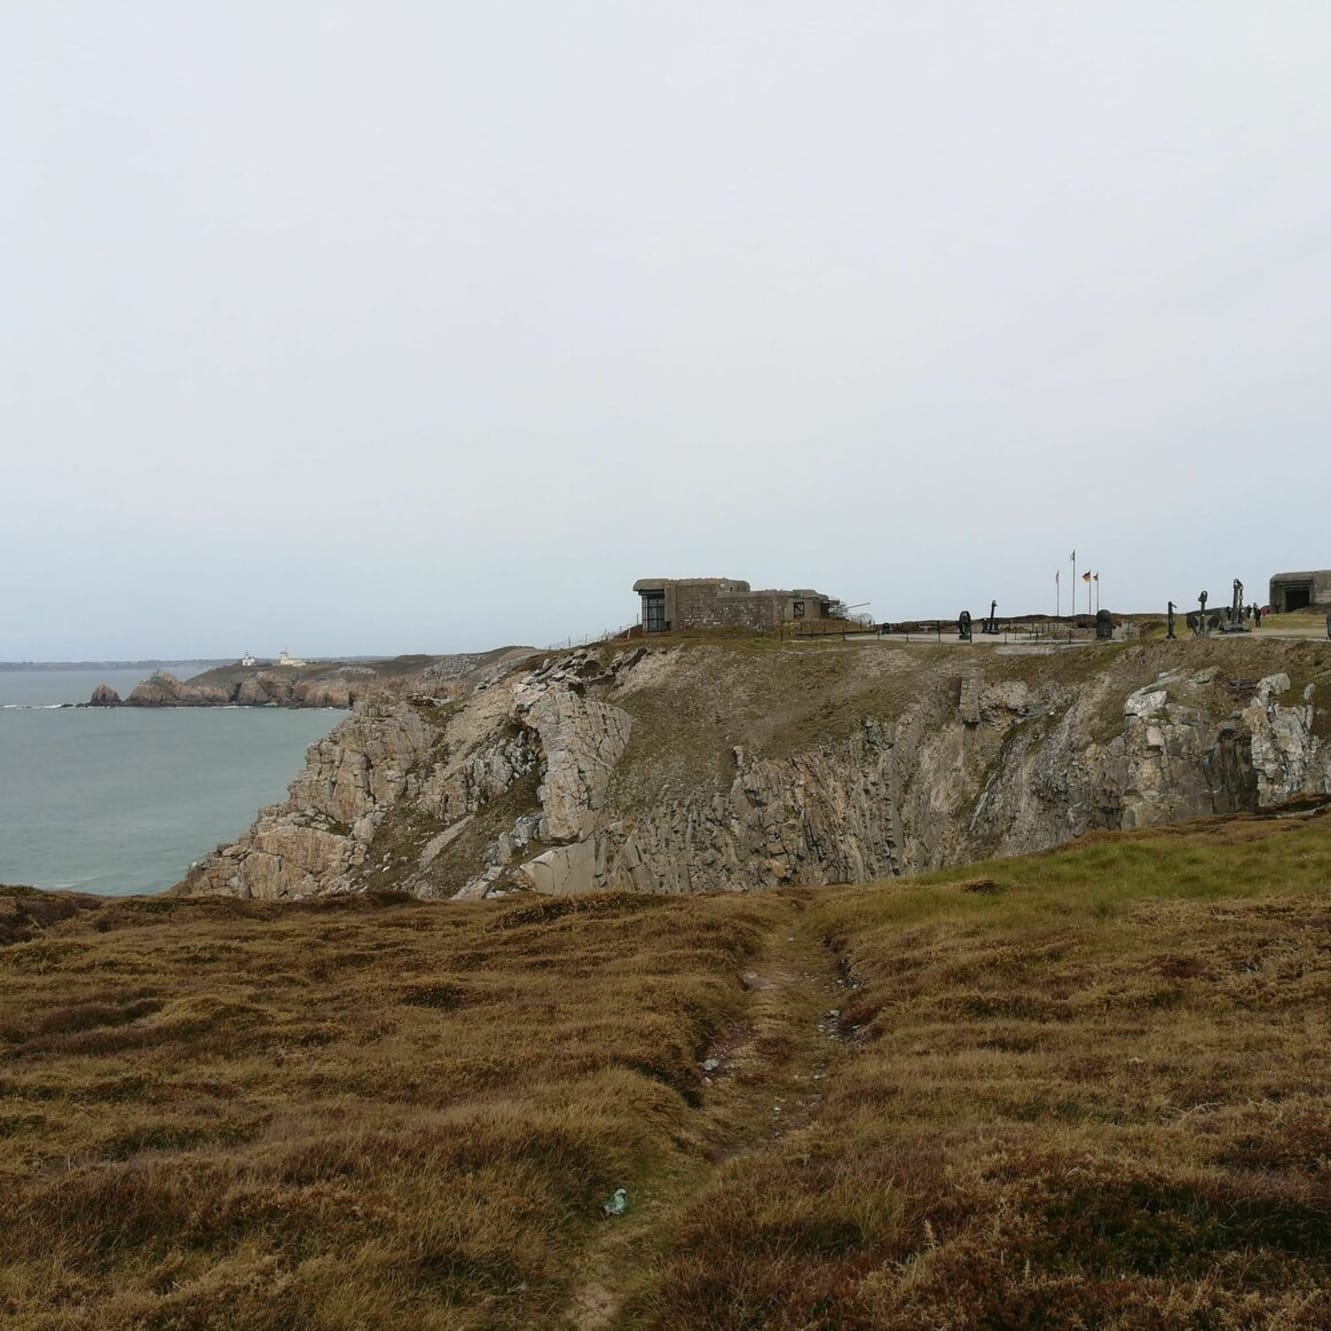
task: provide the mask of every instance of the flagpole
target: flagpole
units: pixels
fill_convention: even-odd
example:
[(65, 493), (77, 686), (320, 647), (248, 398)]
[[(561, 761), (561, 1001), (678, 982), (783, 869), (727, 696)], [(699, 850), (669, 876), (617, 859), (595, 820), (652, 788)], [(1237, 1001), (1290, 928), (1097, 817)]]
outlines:
[[(1073, 602), (1070, 611), (1070, 618), (1075, 621), (1076, 605), (1076, 595), (1075, 591), (1076, 575), (1076, 554), (1075, 547), (1071, 555), (1072, 575), (1072, 582), (1071, 589), (1073, 596)], [(1070, 627), (1070, 636), (1071, 634), (1071, 626)]]
[(1055, 618), (1056, 624), (1061, 615), (1061, 591), (1060, 578), (1061, 570), (1056, 570), (1055, 580), (1056, 584), (1056, 614)]

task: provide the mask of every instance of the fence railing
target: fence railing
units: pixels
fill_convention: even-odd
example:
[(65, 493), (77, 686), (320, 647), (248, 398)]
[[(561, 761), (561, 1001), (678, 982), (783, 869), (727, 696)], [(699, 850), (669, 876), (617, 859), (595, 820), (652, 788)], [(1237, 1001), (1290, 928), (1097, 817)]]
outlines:
[[(795, 640), (869, 638), (899, 640), (909, 643), (956, 641), (959, 635), (956, 619), (905, 621), (893, 624), (865, 622), (863, 616), (845, 620), (823, 619), (790, 620), (779, 625), (776, 631), (782, 639)], [(1000, 639), (1005, 643), (1038, 642), (1042, 643), (1073, 642), (1094, 637), (1094, 622), (1082, 616), (1056, 618), (1045, 616), (1026, 619), (998, 619), (995, 633), (985, 633), (983, 619), (972, 623), (972, 640)], [(627, 637), (643, 636), (642, 623), (638, 620), (595, 633), (558, 640), (536, 650), (564, 651)]]
[(570, 650), (616, 639), (628, 635), (633, 629), (640, 628), (640, 623), (636, 621), (614, 628), (580, 637), (572, 636), (546, 645), (538, 650), (555, 651)]

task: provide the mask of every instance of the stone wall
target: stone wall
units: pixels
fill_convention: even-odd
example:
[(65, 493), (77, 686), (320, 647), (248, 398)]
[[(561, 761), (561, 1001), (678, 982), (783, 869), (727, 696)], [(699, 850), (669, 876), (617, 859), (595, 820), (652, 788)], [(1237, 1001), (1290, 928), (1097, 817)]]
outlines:
[(781, 602), (776, 594), (768, 592), (724, 591), (713, 585), (696, 582), (679, 584), (676, 589), (676, 607), (678, 627), (701, 628), (731, 628), (770, 631), (781, 623)]

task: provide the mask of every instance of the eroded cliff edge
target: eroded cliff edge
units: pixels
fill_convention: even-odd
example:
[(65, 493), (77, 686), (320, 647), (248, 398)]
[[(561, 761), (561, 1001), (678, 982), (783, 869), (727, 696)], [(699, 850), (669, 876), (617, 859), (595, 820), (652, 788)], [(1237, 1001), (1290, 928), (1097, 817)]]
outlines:
[(393, 887), (425, 897), (481, 896), (521, 888), (557, 893), (609, 889), (674, 892), (853, 882), (1053, 846), (1091, 829), (1141, 827), (1205, 814), (1257, 810), (1331, 790), (1331, 648), (1313, 643), (1210, 641), (1081, 647), (1049, 655), (877, 644), (843, 648), (734, 643), (656, 647), (613, 645), (534, 658), (454, 687), (368, 703), (313, 748), (285, 803), (264, 810), (246, 835), (195, 866), (176, 891), (282, 898)]

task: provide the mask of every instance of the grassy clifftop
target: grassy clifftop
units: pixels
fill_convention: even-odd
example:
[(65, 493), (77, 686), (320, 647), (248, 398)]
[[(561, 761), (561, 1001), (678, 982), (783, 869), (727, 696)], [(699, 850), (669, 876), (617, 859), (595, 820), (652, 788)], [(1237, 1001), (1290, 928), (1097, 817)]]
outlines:
[[(884, 885), (696, 898), (613, 896), (434, 907), (390, 896), (279, 905), (212, 898), (114, 900), (69, 913), (8, 894), (9, 946), (0, 951), (0, 1179), (9, 1224), (0, 1262), (0, 1320), (39, 1328), (511, 1328), (1322, 1327), (1331, 1322), (1331, 1042), (1331, 817), (1215, 821), (1143, 834), (1094, 836), (1064, 850)], [(629, 1190), (629, 1214), (604, 1220), (599, 1205), (620, 1185)]]

